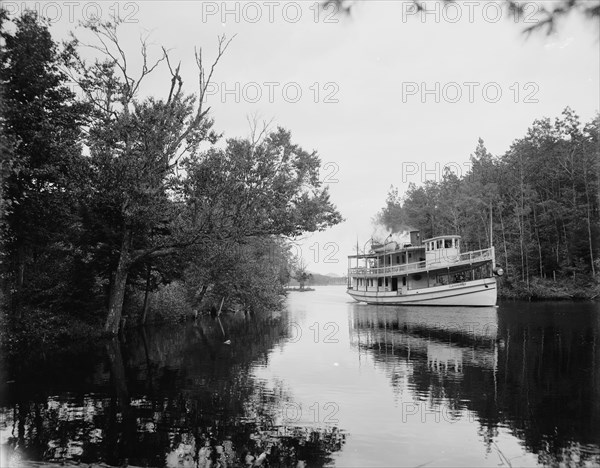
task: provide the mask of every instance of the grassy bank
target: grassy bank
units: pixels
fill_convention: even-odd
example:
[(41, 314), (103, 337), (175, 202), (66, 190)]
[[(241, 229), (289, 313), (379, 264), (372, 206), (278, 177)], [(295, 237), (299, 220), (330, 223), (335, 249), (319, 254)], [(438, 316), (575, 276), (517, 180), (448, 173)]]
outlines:
[(3, 353), (11, 354), (17, 352), (36, 350), (52, 351), (77, 342), (97, 339), (103, 337), (103, 323), (98, 319), (87, 317), (79, 317), (73, 314), (57, 314), (51, 311), (34, 309), (23, 311), (22, 317), (8, 318), (7, 313), (2, 314), (0, 320), (0, 347)]
[[(71, 312), (59, 310), (29, 308), (22, 311), (20, 315), (11, 316), (4, 310), (0, 315), (0, 348), (7, 353), (23, 352), (34, 349), (48, 351), (57, 350), (74, 343), (105, 338), (104, 325), (106, 310), (89, 308)], [(151, 294), (147, 319), (148, 324), (180, 322), (193, 315), (193, 310), (187, 299), (183, 285), (177, 282), (166, 285)], [(123, 317), (126, 330), (138, 326), (143, 308), (144, 293), (130, 291)]]
[(583, 280), (568, 278), (560, 278), (555, 281), (541, 278), (532, 278), (529, 283), (522, 281), (514, 281), (507, 278), (502, 278), (499, 282), (499, 288), (498, 295), (500, 299), (507, 300), (527, 300), (531, 301), (546, 300), (596, 300), (600, 299), (600, 284), (587, 278)]

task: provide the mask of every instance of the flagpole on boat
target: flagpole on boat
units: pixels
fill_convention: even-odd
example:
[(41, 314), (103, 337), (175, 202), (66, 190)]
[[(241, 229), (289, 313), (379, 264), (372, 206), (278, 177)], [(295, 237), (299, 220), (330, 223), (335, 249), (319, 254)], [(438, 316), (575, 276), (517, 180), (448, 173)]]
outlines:
[[(493, 203), (494, 202), (490, 201), (490, 246), (492, 261), (492, 271), (493, 273), (496, 269), (495, 252), (493, 244)], [(503, 273), (499, 273), (500, 276)]]
[(490, 202), (490, 248), (494, 247), (493, 246), (493, 217), (492, 213), (493, 208), (493, 204), (494, 203)]

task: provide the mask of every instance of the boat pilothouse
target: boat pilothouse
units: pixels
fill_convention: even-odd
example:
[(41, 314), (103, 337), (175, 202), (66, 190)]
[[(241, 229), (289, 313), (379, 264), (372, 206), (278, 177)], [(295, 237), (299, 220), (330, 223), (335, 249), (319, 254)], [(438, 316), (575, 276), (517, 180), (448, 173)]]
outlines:
[(370, 304), (384, 304), (492, 306), (496, 304), (497, 295), (496, 276), (502, 275), (502, 270), (495, 265), (494, 247), (461, 253), (461, 237), (457, 235), (438, 236), (421, 241), (419, 231), (410, 231), (410, 242), (401, 245), (395, 241), (376, 244), (372, 242), (370, 252), (348, 256), (348, 294), (358, 301)]

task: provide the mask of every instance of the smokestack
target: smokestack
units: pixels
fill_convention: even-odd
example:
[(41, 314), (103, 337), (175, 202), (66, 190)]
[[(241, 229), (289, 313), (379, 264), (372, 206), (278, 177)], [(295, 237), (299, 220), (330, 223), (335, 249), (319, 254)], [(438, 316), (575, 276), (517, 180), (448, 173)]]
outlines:
[(411, 245), (416, 246), (420, 246), (421, 244), (420, 232), (417, 230), (411, 230), (410, 233), (410, 241)]

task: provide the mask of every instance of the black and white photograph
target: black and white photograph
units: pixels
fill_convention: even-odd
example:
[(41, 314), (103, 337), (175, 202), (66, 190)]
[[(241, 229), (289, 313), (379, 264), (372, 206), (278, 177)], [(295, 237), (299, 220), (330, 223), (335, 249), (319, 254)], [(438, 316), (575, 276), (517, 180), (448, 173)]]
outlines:
[(271, 468), (600, 467), (600, 0), (41, 0), (0, 2), (0, 468)]

